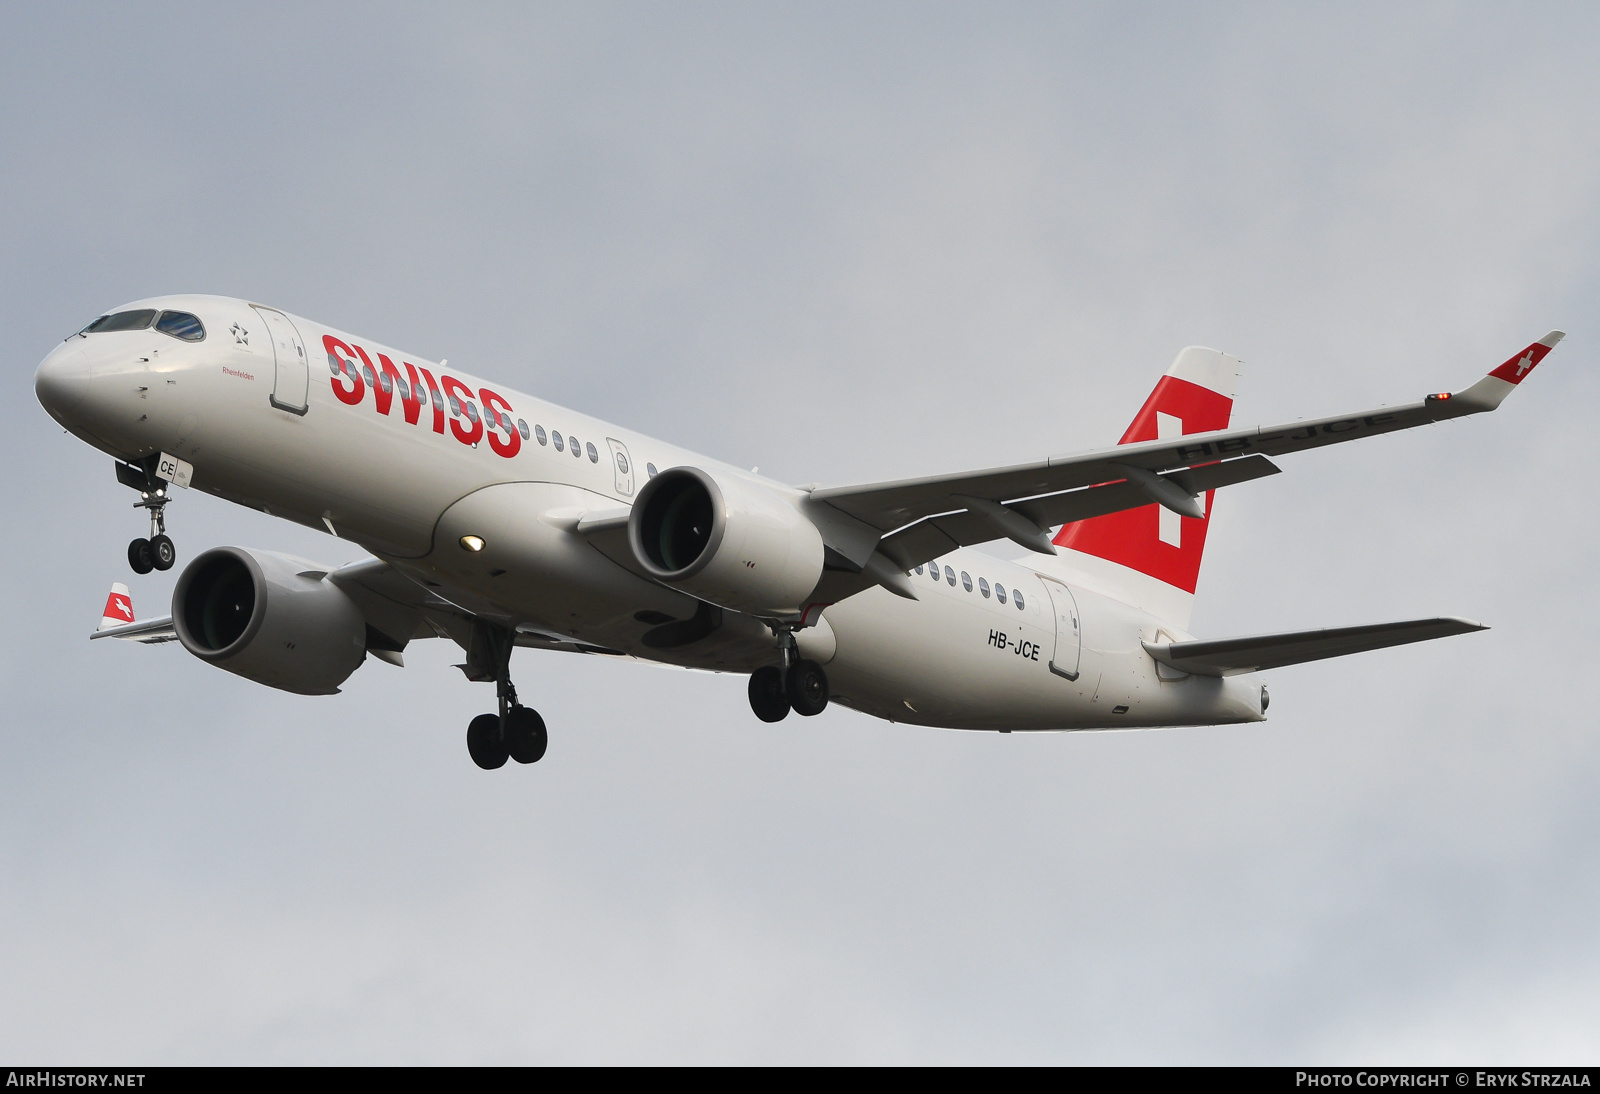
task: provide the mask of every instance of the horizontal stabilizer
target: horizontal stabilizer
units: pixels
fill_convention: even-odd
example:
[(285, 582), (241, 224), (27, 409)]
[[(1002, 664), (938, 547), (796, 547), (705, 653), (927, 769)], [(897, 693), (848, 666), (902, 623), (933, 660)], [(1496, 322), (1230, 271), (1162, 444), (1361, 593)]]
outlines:
[(1142, 643), (1155, 660), (1171, 668), (1196, 675), (1226, 676), (1324, 659), (1488, 629), (1475, 621), (1452, 617), (1447, 617), (1204, 641)]
[(177, 637), (171, 616), (160, 617), (160, 618), (98, 629), (90, 635), (91, 639), (110, 638), (135, 641), (143, 643), (158, 643), (176, 641)]

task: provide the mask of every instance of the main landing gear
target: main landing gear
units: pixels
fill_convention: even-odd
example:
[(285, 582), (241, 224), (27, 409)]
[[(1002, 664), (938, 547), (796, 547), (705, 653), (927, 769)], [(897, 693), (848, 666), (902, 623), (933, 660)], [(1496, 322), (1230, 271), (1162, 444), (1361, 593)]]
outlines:
[(779, 631), (782, 666), (766, 666), (755, 671), (750, 677), (748, 692), (751, 709), (762, 722), (773, 723), (783, 720), (791, 710), (803, 716), (815, 716), (825, 710), (829, 700), (829, 684), (822, 666), (814, 661), (799, 658), (793, 630)]
[(487, 713), (472, 719), (467, 731), (467, 746), (472, 759), (481, 769), (490, 770), (504, 766), (509, 758), (524, 764), (535, 763), (544, 756), (548, 742), (547, 730), (541, 716), (533, 709), (513, 704), (501, 714)]
[(467, 665), (463, 666), (470, 679), (495, 682), (497, 686), (498, 712), (482, 714), (472, 720), (467, 728), (467, 748), (474, 763), (485, 771), (500, 768), (510, 759), (522, 764), (536, 763), (545, 755), (548, 739), (545, 723), (537, 711), (518, 703), (515, 689), (509, 677), (509, 661), (514, 642), (514, 632), (480, 623), (475, 628)]

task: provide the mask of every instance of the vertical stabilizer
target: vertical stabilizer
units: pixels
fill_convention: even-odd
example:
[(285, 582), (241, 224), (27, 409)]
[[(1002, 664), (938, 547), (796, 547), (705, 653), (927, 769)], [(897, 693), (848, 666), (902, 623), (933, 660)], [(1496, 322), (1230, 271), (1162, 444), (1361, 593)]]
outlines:
[(97, 630), (101, 631), (135, 622), (129, 587), (121, 583), (113, 583), (103, 613), (103, 617)]
[[(1074, 580), (1143, 609), (1181, 629), (1187, 629), (1210, 519), (1214, 490), (1203, 495), (1203, 518), (1190, 518), (1155, 504), (1064, 525), (1054, 539), (1060, 568), (1070, 571)], [(1240, 360), (1210, 348), (1190, 347), (1183, 349), (1147, 399), (1118, 443), (1127, 444), (1224, 429), (1229, 426)]]

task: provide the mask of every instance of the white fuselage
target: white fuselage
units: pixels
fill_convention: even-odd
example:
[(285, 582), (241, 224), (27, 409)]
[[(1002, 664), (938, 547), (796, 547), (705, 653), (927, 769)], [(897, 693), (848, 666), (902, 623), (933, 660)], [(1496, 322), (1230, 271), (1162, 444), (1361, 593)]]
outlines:
[[(743, 674), (776, 661), (775, 639), (757, 620), (730, 611), (711, 635), (676, 649), (654, 649), (641, 641), (654, 624), (639, 615), (688, 619), (697, 605), (687, 595), (627, 570), (573, 531), (583, 514), (618, 511), (656, 470), (691, 464), (798, 499), (802, 492), (652, 438), (322, 325), (229, 298), (184, 295), (128, 306), (183, 309), (203, 319), (206, 338), (190, 344), (152, 329), (72, 336), (45, 359), (36, 382), (40, 399), (61, 424), (91, 445), (124, 460), (164, 451), (194, 464), (194, 488), (349, 539), (470, 611), (645, 659)], [(1161, 619), (1057, 575), (963, 548), (911, 575), (917, 601), (874, 587), (832, 605), (800, 637), (802, 653), (825, 664), (835, 701), (885, 719), (922, 725), (996, 730), (1110, 728), (1261, 720), (1260, 682), (1250, 677), (1162, 676), (1140, 642), (1187, 638)], [(468, 534), (486, 545), (474, 554), (457, 545)], [(491, 427), (485, 409), (511, 427)]]

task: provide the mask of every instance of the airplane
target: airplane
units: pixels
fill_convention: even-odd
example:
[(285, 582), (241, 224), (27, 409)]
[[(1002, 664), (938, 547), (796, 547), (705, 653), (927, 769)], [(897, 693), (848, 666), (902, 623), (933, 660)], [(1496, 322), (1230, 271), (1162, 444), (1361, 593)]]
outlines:
[[(519, 701), (509, 667), (515, 647), (633, 659), (748, 676), (749, 706), (763, 723), (819, 714), (832, 702), (896, 723), (982, 731), (1120, 729), (1260, 722), (1270, 703), (1261, 670), (1486, 629), (1469, 619), (1446, 617), (1233, 638), (1198, 639), (1187, 630), (1216, 490), (1278, 473), (1273, 457), (1494, 410), (1564, 336), (1553, 330), (1462, 391), (1358, 413), (1241, 430), (1230, 425), (1239, 359), (1201, 346), (1182, 349), (1115, 446), (1004, 467), (857, 485), (788, 485), (267, 305), (222, 296), (178, 295), (135, 301), (101, 315), (49, 353), (36, 370), (35, 395), (60, 426), (114, 459), (117, 481), (137, 491), (152, 533), (129, 544), (128, 563), (139, 574), (176, 565), (164, 515), (176, 489), (194, 489), (352, 541), (373, 557), (337, 569), (273, 551), (222, 545), (197, 554), (178, 576), (168, 616), (136, 621), (126, 585), (114, 585), (95, 638), (177, 643), (203, 661), (264, 685), (303, 695), (333, 694), (368, 657), (400, 667), (409, 642), (439, 636), (461, 646), (467, 678), (496, 685), (497, 709), (469, 721), (467, 751), (480, 768), (539, 761), (549, 742), (543, 718)], [(971, 549), (1001, 539), (1031, 551), (1028, 565)]]

